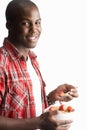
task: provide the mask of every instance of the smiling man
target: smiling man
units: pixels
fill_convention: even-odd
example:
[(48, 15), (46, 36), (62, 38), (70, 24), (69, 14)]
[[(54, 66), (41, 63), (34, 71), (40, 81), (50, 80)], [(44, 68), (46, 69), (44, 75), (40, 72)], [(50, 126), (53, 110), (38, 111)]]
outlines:
[[(6, 13), (7, 25), (6, 23), (7, 28), (9, 31), (8, 40), (13, 43), (12, 44), (16, 46), (16, 47), (20, 52), (24, 52), (24, 48), (25, 49), (27, 50), (25, 54), (25, 59), (28, 55), (29, 48), (34, 48), (36, 45), (38, 40), (41, 33), (41, 19), (39, 11), (37, 7), (34, 3), (27, 1), (28, 2), (24, 1), (25, 2), (18, 0), (17, 2), (15, 1), (9, 4), (9, 7), (8, 5)], [(18, 3), (22, 2), (21, 3), (21, 4)]]
[[(6, 26), (8, 30), (8, 34), (7, 38), (4, 39), (3, 45), (0, 49), (0, 130), (32, 130), (36, 129), (49, 130), (65, 130), (69, 129), (72, 122), (71, 120), (67, 120), (63, 121), (59, 120), (58, 121), (53, 118), (57, 113), (57, 111), (44, 113), (44, 109), (46, 108), (57, 100), (64, 101), (68, 101), (73, 99), (73, 97), (78, 97), (76, 87), (73, 86), (68, 84), (64, 84), (59, 86), (51, 92), (50, 92), (48, 96), (46, 96), (45, 87), (45, 83), (42, 77), (37, 59), (37, 57), (33, 51), (31, 51), (31, 48), (35, 48), (36, 46), (41, 33), (41, 17), (38, 8), (36, 4), (29, 0), (12, 0), (8, 5), (6, 9)], [(62, 98), (57, 95), (59, 91), (67, 92), (70, 91), (69, 95), (65, 98)]]

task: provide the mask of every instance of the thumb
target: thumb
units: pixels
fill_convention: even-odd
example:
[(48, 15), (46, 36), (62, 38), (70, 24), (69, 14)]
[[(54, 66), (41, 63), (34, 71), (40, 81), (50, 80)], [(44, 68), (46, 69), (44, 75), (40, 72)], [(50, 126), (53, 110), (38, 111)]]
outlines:
[(50, 114), (52, 116), (54, 116), (58, 114), (59, 113), (58, 110), (53, 110), (55, 111), (51, 111)]

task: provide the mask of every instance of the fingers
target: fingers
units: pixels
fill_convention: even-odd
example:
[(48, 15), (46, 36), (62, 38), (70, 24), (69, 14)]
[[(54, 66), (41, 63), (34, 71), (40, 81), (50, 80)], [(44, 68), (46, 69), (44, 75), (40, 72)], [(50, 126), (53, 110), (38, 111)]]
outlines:
[(60, 101), (65, 101), (65, 102), (69, 101), (73, 99), (73, 96), (69, 94), (65, 95), (67, 96), (61, 96), (60, 98), (58, 95), (56, 99)]
[(57, 126), (58, 124), (58, 126), (63, 125), (67, 125), (72, 123), (74, 121), (70, 120), (58, 120)]
[(68, 130), (71, 126), (71, 124), (66, 124), (68, 125), (61, 125), (56, 128), (56, 130)]
[(47, 112), (43, 114), (42, 114), (41, 118), (43, 119), (41, 119), (40, 128), (43, 130), (66, 130), (70, 128), (68, 127), (70, 127), (72, 122), (74, 121), (70, 120), (60, 120), (55, 118), (55, 115), (58, 114), (58, 111), (54, 110), (56, 111)]
[(58, 97), (60, 101), (65, 101), (66, 102), (73, 99), (73, 98), (77, 98), (78, 96), (77, 88), (71, 88), (70, 90), (66, 90), (68, 91), (64, 93), (63, 96), (59, 97)]
[(58, 125), (57, 123), (58, 126), (56, 130), (66, 130), (70, 128), (71, 124), (73, 121), (71, 120), (66, 120), (64, 121), (58, 121)]
[(52, 110), (54, 111), (49, 112), (51, 116), (54, 116), (58, 114), (58, 111), (56, 110)]
[(69, 94), (73, 96), (74, 97), (78, 97), (77, 89), (75, 87), (73, 90), (72, 88)]

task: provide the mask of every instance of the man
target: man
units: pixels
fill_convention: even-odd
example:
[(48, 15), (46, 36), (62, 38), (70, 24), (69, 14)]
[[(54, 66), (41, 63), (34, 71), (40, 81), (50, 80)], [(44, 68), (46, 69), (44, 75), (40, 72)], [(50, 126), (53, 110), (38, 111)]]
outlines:
[[(37, 5), (31, 1), (27, 0), (12, 0), (8, 5), (6, 11), (6, 26), (8, 30), (8, 36), (4, 40), (3, 46), (0, 49), (0, 130), (32, 130), (36, 129), (49, 130), (67, 130), (72, 122), (71, 120), (60, 121), (60, 120), (56, 121), (53, 116), (59, 113), (57, 111), (49, 112), (44, 113), (44, 109), (58, 100), (61, 101), (66, 101), (66, 102), (73, 99), (73, 97), (78, 97), (77, 91), (75, 87), (71, 85), (67, 84), (60, 85), (47, 96), (46, 97), (45, 88), (45, 83), (41, 75), (41, 73), (39, 69), (39, 65), (37, 61), (37, 56), (30, 49), (35, 47), (38, 41), (39, 37), (41, 33), (41, 19), (39, 11)], [(69, 95), (66, 97), (61, 97), (57, 95), (61, 91), (66, 92), (70, 91)]]

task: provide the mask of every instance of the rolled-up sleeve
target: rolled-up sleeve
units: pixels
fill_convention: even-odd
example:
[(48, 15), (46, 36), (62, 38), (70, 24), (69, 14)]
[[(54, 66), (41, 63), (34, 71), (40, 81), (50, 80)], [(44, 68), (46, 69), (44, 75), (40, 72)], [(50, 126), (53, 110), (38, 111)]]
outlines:
[(0, 67), (0, 107), (2, 103), (2, 102), (5, 92), (5, 74), (2, 67)]

